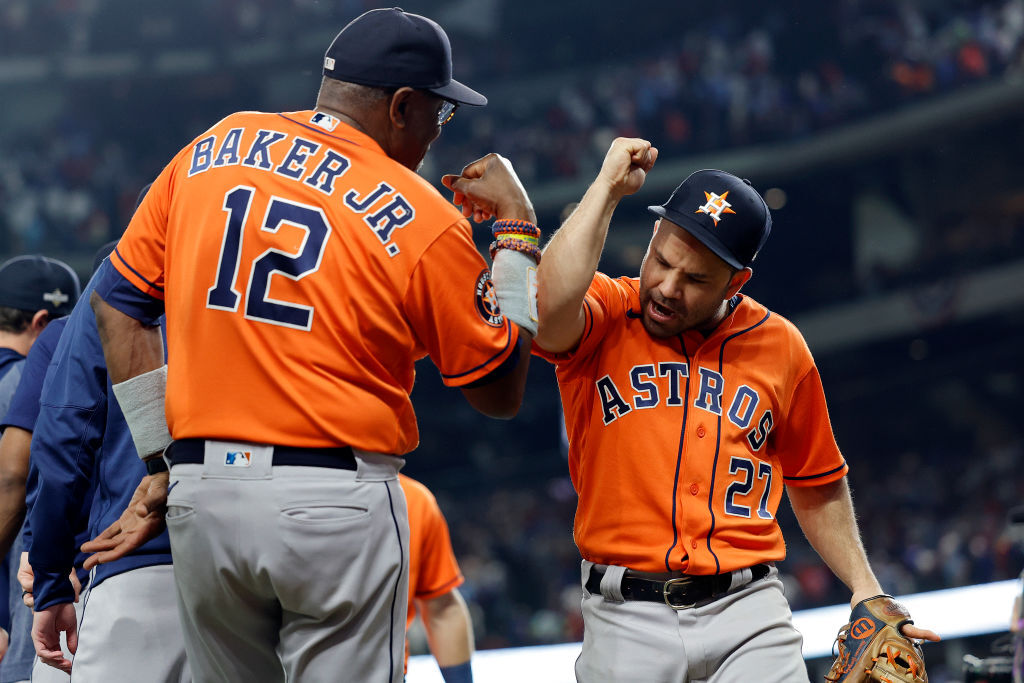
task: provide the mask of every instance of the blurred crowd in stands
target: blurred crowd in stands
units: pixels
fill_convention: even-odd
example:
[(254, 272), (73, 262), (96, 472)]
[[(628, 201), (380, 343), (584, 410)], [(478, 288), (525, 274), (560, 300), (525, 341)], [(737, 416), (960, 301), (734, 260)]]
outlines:
[(748, 13), (734, 13), (726, 6), (693, 17), (680, 28), (678, 37), (638, 50), (640, 61), (602, 64), (562, 75), (559, 89), (549, 97), (490, 107), (471, 122), (472, 136), (444, 146), (444, 154), (464, 158), (482, 145), (516, 160), (527, 181), (542, 181), (573, 177), (597, 168), (612, 137), (639, 135), (656, 141), (663, 154), (679, 155), (803, 137), (829, 127), (893, 109), (901, 104), (1023, 67), (1024, 1), (983, 3), (933, 2), (929, 13), (911, 3), (869, 2), (819, 3), (801, 17), (790, 3), (762, 3)]
[[(459, 77), (494, 95), (491, 107), (461, 113), (435, 146), (424, 172), (430, 178), (459, 167), (490, 150), (511, 158), (527, 186), (593, 174), (614, 135), (640, 135), (655, 141), (666, 157), (798, 138), (1021, 68), (1024, 0), (943, 0), (924, 4), (855, 0), (821, 4), (802, 0), (782, 4), (753, 2), (712, 6), (681, 21), (651, 23), (651, 18), (681, 11), (674, 3), (656, 2), (638, 11), (650, 35), (624, 46), (605, 42), (608, 20), (598, 11), (589, 20), (566, 7), (560, 20), (529, 25), (522, 3), (482, 2), (490, 10), (483, 35), (454, 25)], [(163, 154), (155, 155), (152, 127), (128, 126), (92, 98), (105, 101), (132, 84), (118, 82), (75, 91), (54, 126), (26, 137), (14, 129), (0, 133), (0, 232), (10, 253), (57, 245), (86, 251), (116, 235), (128, 217), (133, 197), (171, 154), (221, 116), (237, 108), (263, 108), (252, 97), (253, 88), (210, 86), (211, 75), (197, 78), (167, 86), (138, 118), (159, 123)], [(56, 45), (61, 59), (118, 52), (168, 50), (207, 45), (238, 45), (302, 35), (301, 27), (339, 24), (368, 6), (369, 2), (181, 2), (152, 6), (143, 19), (122, 0), (12, 0), (0, 6), (0, 60), (35, 55), (42, 46)], [(519, 85), (513, 94), (502, 97), (504, 82), (514, 78)], [(570, 20), (576, 25), (569, 45), (563, 26)], [(311, 94), (305, 92), (292, 108), (308, 106)], [(295, 67), (308, 71), (317, 51)]]
[[(612, 136), (637, 134), (655, 141), (665, 158), (798, 139), (1023, 70), (1024, 0), (936, 0), (926, 3), (861, 0), (765, 2), (750, 0), (680, 10), (678, 2), (619, 3), (648, 23), (620, 36), (622, 17), (541, 0), (481, 0), (434, 12), (422, 2), (403, 5), (446, 22), (459, 8), (479, 14), (451, 27), (459, 78), (493, 96), (489, 108), (458, 113), (430, 154), (424, 175), (432, 179), (492, 150), (509, 156), (529, 188), (595, 174)], [(869, 552), (883, 584), (898, 594), (1014, 577), (1024, 564), (1024, 553), (1004, 536), (1005, 511), (1024, 498), (1024, 444), (1012, 410), (1024, 406), (1019, 370), (978, 385), (969, 373), (948, 374), (963, 359), (953, 353), (931, 360), (930, 383), (911, 383), (881, 406), (866, 398), (835, 399), (853, 379), (829, 383), (829, 359), (820, 360), (840, 444), (852, 464), (851, 481)], [(480, 648), (581, 639), (579, 565), (571, 533), (575, 498), (559, 443), (558, 399), (550, 369), (537, 360), (532, 396), (518, 420), (505, 424), (479, 422), (459, 398), (422, 373), (414, 397), (423, 422), (424, 443), (410, 460), (409, 473), (432, 485), (452, 527), (452, 536), (467, 583), (463, 592), (474, 608)], [(0, 130), (0, 254), (81, 252), (89, 260), (95, 247), (121, 234), (139, 191), (179, 148), (219, 118), (236, 109), (261, 108), (259, 76), (224, 69), (169, 82), (122, 79), (76, 84), (57, 78), (47, 85), (67, 90), (67, 103), (50, 126)], [(251, 0), (188, 1), (148, 6), (144, 20), (130, 0), (7, 0), (0, 5), (0, 62), (40, 55), (41, 45), (59, 44), (62, 56), (297, 40), (304, 26), (336, 26), (376, 3)], [(931, 217), (915, 257), (897, 267), (877, 263), (857, 282), (850, 253), (846, 270), (827, 281), (811, 272), (795, 283), (781, 233), (767, 248), (769, 263), (751, 284), (770, 283), (787, 297), (762, 297), (769, 307), (819, 305), (839, 297), (920, 284), (923, 276), (959, 274), (1024, 252), (1024, 207), (1018, 197), (1016, 215), (958, 209)], [(791, 556), (782, 566), (793, 608), (843, 602), (849, 596), (805, 544), (789, 511), (782, 511)], [(885, 378), (909, 360), (904, 348), (883, 368), (863, 358), (850, 376)], [(834, 226), (835, 214), (824, 212), (831, 241), (851, 241), (851, 225)], [(638, 261), (610, 254), (612, 275), (636, 273)], [(987, 330), (970, 330), (970, 337), (955, 338), (959, 354)], [(300, 67), (308, 72), (322, 50), (319, 45)], [(308, 88), (291, 108), (312, 106)], [(991, 197), (977, 194), (978, 206), (991, 205)]]

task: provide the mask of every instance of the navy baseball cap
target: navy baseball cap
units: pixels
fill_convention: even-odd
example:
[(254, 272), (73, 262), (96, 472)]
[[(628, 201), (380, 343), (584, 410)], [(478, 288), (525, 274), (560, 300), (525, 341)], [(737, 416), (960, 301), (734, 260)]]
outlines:
[(719, 170), (710, 169), (695, 171), (677, 187), (663, 206), (648, 206), (649, 211), (678, 225), (690, 233), (733, 268), (744, 269), (752, 263), (769, 236), (772, 222), (769, 210), (763, 199), (748, 181)]
[(81, 292), (79, 279), (75, 272), (64, 262), (38, 255), (14, 257), (0, 266), (0, 306), (33, 312), (43, 309), (47, 310), (54, 316), (69, 315)]
[(399, 8), (387, 8), (367, 11), (352, 21), (339, 32), (327, 50), (324, 58), (323, 75), (341, 81), (382, 88), (406, 86), (429, 91), (448, 100), (468, 105), (481, 106), (488, 104), (486, 97), (452, 78), (452, 59), (450, 42), (444, 30), (435, 22), (425, 17), (405, 12)]

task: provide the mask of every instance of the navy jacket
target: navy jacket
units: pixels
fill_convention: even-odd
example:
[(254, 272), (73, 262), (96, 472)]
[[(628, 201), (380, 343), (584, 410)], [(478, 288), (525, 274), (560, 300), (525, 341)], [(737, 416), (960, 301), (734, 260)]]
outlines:
[[(15, 426), (30, 432), (34, 431), (39, 411), (39, 400), (45, 375), (61, 335), (68, 321), (67, 316), (52, 321), (39, 335), (22, 365), (21, 377), (0, 428), (5, 429), (9, 426)], [(38, 493), (38, 473), (34, 459), (30, 459), (30, 466), (26, 487), (26, 508), (31, 508)], [(89, 496), (80, 512), (76, 525), (79, 530), (78, 540), (83, 542), (87, 539), (87, 524), (91, 496)], [(23, 548), (27, 551), (31, 542), (31, 529), (27, 515), (22, 529), (23, 539)], [(79, 573), (82, 579), (87, 578), (87, 571)]]
[[(93, 537), (119, 518), (146, 472), (136, 452), (122, 412), (114, 397), (107, 372), (95, 318), (89, 302), (97, 277), (92, 278), (70, 315), (43, 384), (39, 415), (33, 435), (32, 456), (39, 471), (38, 496), (29, 513), (29, 521), (37, 536), (28, 553), (35, 573), (35, 610), (73, 600), (73, 589), (67, 578), (77, 550), (72, 520), (77, 509), (89, 498), (89, 489), (95, 467), (96, 492), (89, 519), (89, 534)], [(166, 531), (123, 559), (97, 566), (92, 585), (99, 585), (106, 578), (141, 567), (171, 563), (169, 538)], [(45, 528), (48, 542), (40, 543), (38, 535)]]

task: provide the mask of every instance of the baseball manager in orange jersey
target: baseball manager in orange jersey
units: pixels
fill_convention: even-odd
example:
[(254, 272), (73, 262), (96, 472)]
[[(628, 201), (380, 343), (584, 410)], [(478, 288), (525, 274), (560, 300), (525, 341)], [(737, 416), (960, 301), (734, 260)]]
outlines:
[[(195, 681), (402, 681), (407, 594), (408, 522), (396, 471), (419, 440), (410, 397), (416, 360), (429, 354), (447, 384), (459, 388), (474, 407), (490, 416), (511, 417), (521, 402), (536, 316), (528, 307), (530, 256), (498, 250), (491, 271), (474, 247), (469, 222), (415, 171), (459, 104), (484, 105), (486, 98), (452, 78), (450, 44), (440, 25), (396, 8), (368, 11), (343, 28), (327, 51), (315, 111), (230, 114), (180, 151), (158, 177), (102, 272), (92, 300), (114, 391), (150, 475), (139, 485), (136, 504), (86, 549), (100, 552), (89, 564), (118, 557), (160, 527), (165, 503), (187, 653)], [(503, 190), (488, 214), (527, 225), (536, 222), (533, 210), (508, 164), (498, 164), (484, 182)], [(167, 366), (155, 318), (167, 312)]]
[[(649, 209), (658, 217), (639, 277), (610, 278), (596, 270), (614, 208), (623, 196), (639, 190), (658, 153), (643, 139), (618, 139), (612, 144), (596, 180), (546, 248), (538, 272), (540, 325), (535, 343), (556, 366), (570, 446), (570, 474), (580, 497), (573, 531), (583, 559), (585, 637), (576, 672), (580, 681), (708, 681), (740, 683), (807, 680), (800, 642), (773, 562), (785, 558), (785, 546), (775, 515), (785, 487), (803, 531), (820, 555), (853, 593), (852, 604), (882, 592), (863, 551), (845, 476), (848, 468), (833, 438), (819, 374), (802, 336), (792, 324), (739, 291), (752, 275), (751, 263), (769, 235), (771, 219), (767, 206), (751, 185), (723, 171), (700, 170), (683, 181), (664, 205)], [(908, 625), (906, 636), (933, 638), (932, 633)]]

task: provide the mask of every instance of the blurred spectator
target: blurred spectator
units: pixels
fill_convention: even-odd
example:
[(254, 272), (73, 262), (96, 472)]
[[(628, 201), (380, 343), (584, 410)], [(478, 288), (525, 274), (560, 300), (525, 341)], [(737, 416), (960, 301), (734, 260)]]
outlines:
[[(751, 0), (741, 2), (744, 12), (712, 5), (663, 39), (638, 45), (630, 59), (601, 64), (586, 59), (570, 70), (540, 43), (496, 59), (472, 60), (473, 78), (484, 83), (514, 78), (537, 86), (464, 118), (468, 123), (449, 127), (429, 162), (431, 171), (454, 171), (491, 149), (512, 158), (526, 184), (575, 177), (599, 163), (610, 140), (617, 135), (641, 135), (658, 142), (663, 157), (796, 138), (967, 83), (983, 80), (1020, 66), (1024, 31), (1024, 0), (989, 0), (966, 4), (950, 0), (929, 3), (927, 11), (912, 4), (846, 0), (829, 9), (801, 0), (786, 11)], [(130, 82), (79, 88), (56, 127), (29, 139), (0, 135), (0, 212), (12, 253), (56, 244), (89, 252), (120, 231), (141, 178), (154, 176), (154, 125), (160, 126), (161, 145), (173, 150), (202, 131), (189, 127), (243, 103), (256, 109), (265, 86), (250, 87), (236, 83), (244, 75), (221, 56), (224, 49), (251, 47), (252, 41), (287, 54), (296, 30), (343, 22), (372, 3), (353, 0), (343, 3), (278, 0), (169, 3), (148, 8), (144, 20), (131, 24), (138, 11), (124, 0), (65, 0), (61, 2), (9, 1), (0, 10), (1, 58), (53, 54), (57, 42), (65, 52), (96, 56), (135, 50), (145, 64), (160, 50), (177, 51), (192, 47), (213, 52), (206, 72), (168, 87), (133, 93), (147, 105), (141, 114), (129, 108), (111, 111), (90, 103), (90, 96), (117, 100)], [(479, 44), (460, 53), (487, 56), (504, 43), (468, 32), (460, 39)], [(579, 50), (599, 39), (601, 27), (578, 31)], [(304, 72), (317, 55), (298, 52), (289, 58)], [(678, 12), (677, 5), (656, 2), (642, 11)], [(501, 5), (509, 19), (522, 14), (521, 3)], [(573, 13), (572, 21), (585, 27), (588, 17)], [(232, 88), (217, 73), (232, 74)], [(802, 15), (815, 17), (810, 32)]]

